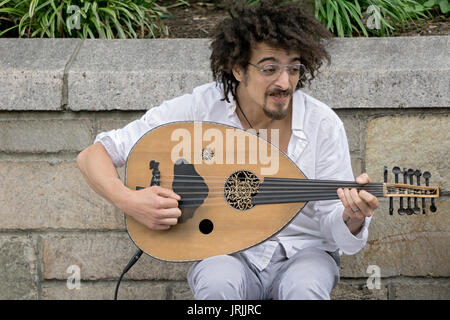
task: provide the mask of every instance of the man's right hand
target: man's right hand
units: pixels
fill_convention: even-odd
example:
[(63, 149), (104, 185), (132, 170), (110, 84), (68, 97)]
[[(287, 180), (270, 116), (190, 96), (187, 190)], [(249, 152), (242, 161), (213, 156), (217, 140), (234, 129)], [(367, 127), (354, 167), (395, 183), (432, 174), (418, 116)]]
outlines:
[(158, 186), (153, 186), (147, 188), (135, 191), (131, 190), (119, 207), (125, 214), (129, 215), (142, 224), (153, 230), (166, 230), (177, 224), (178, 219), (181, 215), (181, 211), (178, 207), (178, 201), (182, 198), (170, 189), (169, 189)]
[(110, 157), (101, 143), (95, 143), (82, 151), (77, 157), (77, 164), (90, 187), (101, 196), (121, 210), (149, 228), (156, 230), (164, 230), (169, 228), (177, 223), (177, 218), (181, 216), (181, 212), (178, 206), (178, 201), (182, 198), (171, 190), (158, 186), (154, 186), (139, 190), (132, 190), (126, 187), (120, 179)]

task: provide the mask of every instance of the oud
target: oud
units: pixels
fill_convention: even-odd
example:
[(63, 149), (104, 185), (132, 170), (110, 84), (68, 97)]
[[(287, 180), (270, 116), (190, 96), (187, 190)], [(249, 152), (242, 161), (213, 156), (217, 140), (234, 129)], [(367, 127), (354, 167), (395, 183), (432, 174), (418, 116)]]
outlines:
[[(295, 164), (282, 152), (277, 148), (277, 170), (268, 172), (260, 161), (214, 162), (215, 155), (227, 155), (230, 151), (230, 143), (211, 143), (211, 141), (190, 139), (188, 151), (200, 153), (194, 155), (180, 152), (174, 157), (174, 148), (179, 151), (179, 140), (170, 140), (173, 133), (182, 130), (194, 137), (197, 124), (193, 122), (176, 122), (160, 126), (149, 131), (134, 145), (127, 159), (125, 175), (125, 185), (133, 190), (155, 185), (174, 190), (181, 198), (179, 204), (182, 214), (177, 224), (168, 230), (161, 231), (151, 230), (125, 214), (127, 230), (133, 242), (144, 252), (157, 259), (168, 261), (195, 261), (217, 255), (234, 253), (258, 244), (278, 233), (297, 216), (308, 201), (332, 200), (338, 199), (337, 188), (352, 188), (363, 189), (378, 197), (396, 197), (407, 198), (410, 206), (410, 199), (439, 198), (439, 188), (431, 186), (416, 186), (406, 183), (388, 183), (385, 176), (385, 183), (369, 183), (361, 185), (353, 181), (317, 180), (308, 179)], [(225, 138), (231, 129), (237, 141), (248, 141), (247, 147), (237, 146), (231, 151), (247, 159), (254, 159), (255, 147), (274, 151), (274, 146), (265, 140), (246, 131), (217, 123), (201, 122), (204, 132), (215, 132), (217, 137), (219, 132)], [(203, 159), (194, 163), (187, 159)], [(258, 143), (251, 144), (256, 138)]]

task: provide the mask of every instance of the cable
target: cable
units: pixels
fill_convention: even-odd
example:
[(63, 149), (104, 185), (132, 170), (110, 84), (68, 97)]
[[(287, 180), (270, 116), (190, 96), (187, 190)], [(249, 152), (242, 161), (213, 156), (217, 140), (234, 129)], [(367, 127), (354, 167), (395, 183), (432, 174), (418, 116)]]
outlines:
[(141, 249), (138, 249), (134, 255), (132, 257), (126, 266), (123, 270), (121, 275), (120, 276), (115, 289), (114, 300), (117, 300), (118, 291), (120, 283), (122, 279), (126, 272), (128, 272), (131, 267), (138, 261), (141, 256), (143, 252)]

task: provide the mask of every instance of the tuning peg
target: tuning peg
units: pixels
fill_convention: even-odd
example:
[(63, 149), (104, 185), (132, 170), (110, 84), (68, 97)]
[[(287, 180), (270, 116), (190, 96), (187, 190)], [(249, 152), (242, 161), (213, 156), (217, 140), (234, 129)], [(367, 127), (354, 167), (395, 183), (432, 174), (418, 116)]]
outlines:
[[(398, 213), (399, 215), (403, 215), (407, 213), (407, 209), (403, 207), (403, 197), (400, 197), (400, 208), (398, 209)], [(403, 183), (406, 184), (407, 184), (407, 168), (403, 168)]]
[(408, 177), (409, 175), (410, 184), (413, 185), (414, 181), (413, 181), (415, 170), (411, 169), (410, 168), (407, 172)]
[[(407, 174), (409, 177), (409, 184), (412, 185), (414, 184), (414, 180), (413, 182), (415, 170), (411, 169), (410, 168), (407, 172)], [(416, 212), (415, 211), (412, 207), (411, 209), (411, 197), (409, 197), (407, 198), (408, 206), (408, 215), (411, 215)]]
[[(395, 183), (398, 183), (399, 181), (399, 174), (401, 173), (401, 169), (397, 166), (395, 167), (394, 167), (392, 171), (394, 175)], [(391, 212), (393, 212), (393, 199), (391, 196), (390, 199), (390, 214), (392, 214)], [(404, 199), (400, 198), (400, 207), (398, 211), (399, 214), (401, 214), (400, 208), (404, 207), (403, 206), (403, 200)]]
[[(412, 215), (414, 212), (412, 208), (411, 207), (411, 197), (407, 197), (407, 207), (406, 212), (408, 215)], [(409, 183), (412, 184), (413, 184), (413, 180), (414, 170), (412, 169), (408, 169), (406, 174), (409, 178)]]
[[(389, 214), (392, 215), (393, 215), (393, 198), (391, 197), (389, 197)], [(387, 166), (384, 166), (384, 182), (387, 183), (388, 181), (388, 171)]]
[[(417, 182), (417, 186), (420, 186), (420, 178), (422, 174), (420, 170), (418, 168), (414, 173), (415, 177), (416, 175)], [(415, 214), (419, 214), (420, 213), (420, 209), (418, 205), (418, 199), (416, 198), (414, 198), (414, 204), (415, 204), (414, 208), (414, 212)], [(424, 207), (424, 205), (422, 202), (422, 207)], [(423, 197), (422, 200), (424, 199)]]
[(395, 178), (395, 183), (398, 183), (399, 181), (398, 177), (401, 172), (400, 168), (396, 166), (397, 167), (394, 167), (392, 171), (393, 171)]
[(421, 171), (422, 170), (418, 169), (414, 172), (415, 177), (416, 175), (417, 181), (417, 185), (420, 186), (420, 178), (422, 175)]
[[(423, 174), (424, 179), (425, 177), (425, 182), (426, 186), (429, 186), (429, 180), (431, 176), (431, 173), (429, 171), (425, 171)], [(431, 212), (436, 212), (437, 209), (435, 205), (434, 198), (431, 198), (431, 202), (430, 209)]]
[[(395, 183), (399, 183), (399, 176), (402, 172), (400, 168), (401, 167), (394, 167), (393, 170), (393, 172), (395, 176)], [(406, 213), (404, 208), (403, 207), (403, 197), (400, 197), (399, 200), (399, 207), (398, 211), (397, 211), (399, 215), (403, 215)], [(406, 169), (407, 168), (403, 169), (406, 170)]]

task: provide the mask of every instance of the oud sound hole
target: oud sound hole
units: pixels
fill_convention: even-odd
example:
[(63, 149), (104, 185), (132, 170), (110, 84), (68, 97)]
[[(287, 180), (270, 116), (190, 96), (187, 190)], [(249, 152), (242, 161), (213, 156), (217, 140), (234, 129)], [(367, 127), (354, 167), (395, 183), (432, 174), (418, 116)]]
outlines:
[(211, 233), (214, 227), (213, 223), (209, 219), (205, 219), (200, 222), (199, 227), (200, 232), (204, 234), (208, 234)]
[(230, 175), (226, 181), (224, 187), (224, 195), (225, 199), (230, 206), (240, 211), (244, 211), (253, 208), (252, 198), (258, 191), (260, 183), (259, 178), (255, 174), (250, 171), (244, 170), (239, 170)]

